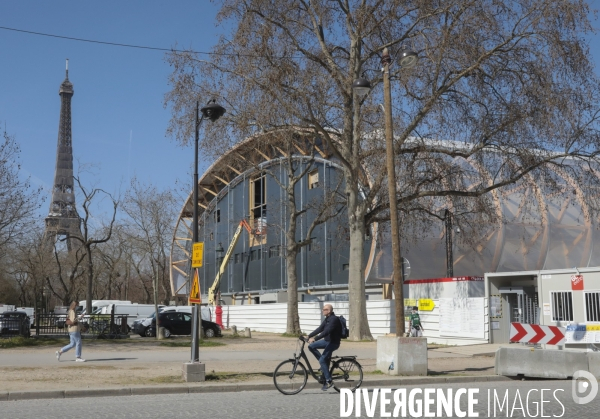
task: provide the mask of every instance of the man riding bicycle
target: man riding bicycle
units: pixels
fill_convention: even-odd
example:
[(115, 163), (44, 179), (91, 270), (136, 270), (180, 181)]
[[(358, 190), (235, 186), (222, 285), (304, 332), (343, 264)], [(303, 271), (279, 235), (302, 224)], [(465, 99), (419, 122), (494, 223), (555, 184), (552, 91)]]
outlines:
[[(322, 310), (325, 318), (319, 327), (309, 334), (309, 349), (318, 360), (325, 381), (322, 388), (323, 391), (327, 391), (333, 384), (329, 370), (329, 362), (333, 352), (339, 348), (342, 335), (342, 326), (338, 317), (334, 314), (332, 305), (326, 304)], [(319, 349), (324, 349), (322, 354)]]

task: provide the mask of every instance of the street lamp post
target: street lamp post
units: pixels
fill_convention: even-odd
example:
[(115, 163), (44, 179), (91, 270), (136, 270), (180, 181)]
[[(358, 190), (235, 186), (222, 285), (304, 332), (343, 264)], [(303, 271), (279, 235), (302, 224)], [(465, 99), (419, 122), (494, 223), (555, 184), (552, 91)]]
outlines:
[[(386, 164), (388, 180), (388, 190), (392, 245), (392, 251), (393, 273), (392, 279), (394, 287), (395, 301), (395, 310), (396, 332), (396, 336), (403, 336), (405, 331), (404, 308), (402, 266), (402, 260), (400, 252), (400, 239), (396, 197), (397, 189), (395, 171), (395, 156), (393, 144), (393, 131), (392, 116), (391, 93), (389, 71), (391, 60), (388, 49), (384, 48), (381, 61), (383, 76), (385, 123), (386, 151)], [(400, 62), (401, 67), (406, 68), (414, 66), (417, 60), (417, 54), (404, 48), (401, 53)], [(360, 95), (367, 94), (371, 86), (369, 82), (363, 78), (359, 78), (353, 82), (353, 89)]]
[[(195, 143), (194, 150), (195, 158), (194, 162), (193, 189), (193, 226), (192, 230), (193, 238), (193, 243), (198, 243), (198, 160), (199, 138), (199, 130), (202, 123), (205, 118), (209, 119), (214, 122), (222, 116), (227, 111), (223, 107), (216, 103), (216, 99), (211, 99), (204, 107), (200, 109), (202, 116), (199, 120), (199, 102), (196, 103), (195, 124)], [(199, 362), (199, 342), (198, 338), (199, 324), (199, 318), (198, 305), (194, 303), (192, 315), (192, 335), (191, 362), (195, 363)], [(189, 278), (193, 278), (193, 274)]]

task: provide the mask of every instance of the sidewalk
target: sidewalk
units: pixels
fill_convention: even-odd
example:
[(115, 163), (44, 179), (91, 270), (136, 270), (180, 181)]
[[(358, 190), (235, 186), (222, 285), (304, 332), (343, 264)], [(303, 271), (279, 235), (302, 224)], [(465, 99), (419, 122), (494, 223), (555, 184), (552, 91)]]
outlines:
[[(200, 349), (200, 359), (206, 366), (207, 380), (203, 383), (184, 383), (181, 378), (182, 363), (190, 361), (190, 347), (165, 347), (150, 339), (132, 338), (129, 343), (84, 342), (83, 356), (88, 362), (75, 364), (73, 353), (69, 352), (63, 355), (60, 363), (56, 360), (54, 347), (38, 347), (0, 350), (0, 374), (4, 378), (0, 383), (0, 400), (128, 395), (268, 390), (274, 390), (271, 373), (280, 362), (293, 356), (297, 339), (266, 333), (254, 333), (251, 339), (234, 339), (226, 337), (215, 341), (226, 345)], [(375, 370), (376, 343), (344, 341), (337, 355), (356, 355), (364, 370), (363, 387), (389, 387), (424, 384), (464, 382), (499, 381), (508, 379), (494, 375), (494, 353), (499, 345), (478, 345), (458, 347), (442, 347), (428, 350), (429, 375), (425, 377), (405, 377), (387, 376)], [(320, 386), (310, 376), (306, 389), (315, 389)], [(309, 353), (309, 359), (314, 369), (317, 363)]]

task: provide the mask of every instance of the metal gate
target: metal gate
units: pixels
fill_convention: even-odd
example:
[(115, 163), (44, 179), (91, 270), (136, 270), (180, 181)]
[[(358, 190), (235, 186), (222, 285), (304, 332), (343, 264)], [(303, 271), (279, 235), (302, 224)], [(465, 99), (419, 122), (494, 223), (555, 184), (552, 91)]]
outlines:
[(504, 288), (500, 288), (499, 291), (508, 306), (508, 310), (509, 316), (508, 320), (509, 324), (515, 322), (529, 324), (540, 324), (540, 318), (538, 297), (534, 287), (508, 287)]

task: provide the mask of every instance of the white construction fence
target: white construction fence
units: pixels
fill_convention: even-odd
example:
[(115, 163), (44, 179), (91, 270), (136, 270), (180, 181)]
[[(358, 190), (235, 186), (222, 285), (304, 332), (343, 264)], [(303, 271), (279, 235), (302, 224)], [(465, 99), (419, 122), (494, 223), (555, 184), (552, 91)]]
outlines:
[[(430, 311), (419, 311), (424, 330), (423, 336), (428, 338), (429, 343), (456, 345), (466, 345), (488, 343), (489, 335), (489, 320), (487, 298), (442, 298), (434, 301), (434, 309)], [(271, 303), (273, 304), (240, 305), (223, 306), (223, 326), (228, 328), (234, 325), (240, 330), (247, 327), (254, 331), (277, 333), (282, 333), (286, 332), (287, 312), (287, 303)], [(395, 332), (395, 308), (393, 300), (381, 300), (377, 301), (367, 301), (367, 315), (371, 332), (374, 338)], [(322, 320), (321, 310), (324, 304), (331, 304), (336, 315), (344, 315), (350, 328), (348, 308), (349, 302), (304, 302), (298, 304), (301, 330), (308, 334), (319, 326)]]

